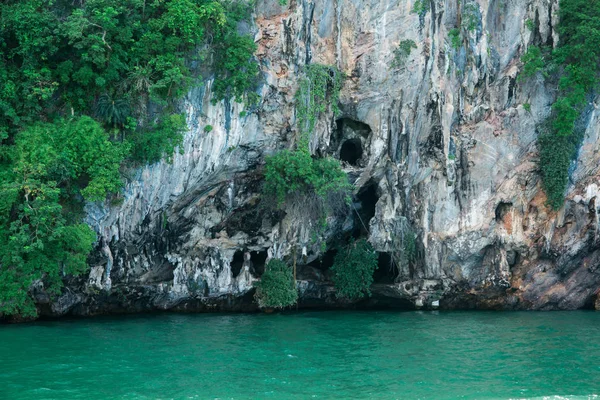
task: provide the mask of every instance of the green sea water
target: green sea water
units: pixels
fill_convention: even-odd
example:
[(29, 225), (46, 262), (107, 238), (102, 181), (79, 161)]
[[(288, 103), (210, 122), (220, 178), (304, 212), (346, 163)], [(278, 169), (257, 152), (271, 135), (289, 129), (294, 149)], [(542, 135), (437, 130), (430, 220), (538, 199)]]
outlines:
[(68, 320), (0, 326), (0, 399), (366, 399), (588, 399), (600, 394), (600, 313), (580, 311), (543, 313), (453, 312), (308, 312), (286, 314), (218, 315), (183, 315), (173, 314)]

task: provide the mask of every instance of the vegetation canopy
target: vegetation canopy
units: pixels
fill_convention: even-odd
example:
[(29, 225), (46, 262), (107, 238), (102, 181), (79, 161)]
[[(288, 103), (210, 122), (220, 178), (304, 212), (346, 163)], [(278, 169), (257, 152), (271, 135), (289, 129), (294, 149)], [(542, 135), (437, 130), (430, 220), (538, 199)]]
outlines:
[(261, 277), (261, 280), (255, 283), (256, 289), (255, 297), (258, 303), (261, 308), (283, 308), (297, 304), (298, 295), (292, 271), (283, 261), (275, 259), (271, 259), (267, 265), (265, 271)]
[(366, 239), (361, 239), (348, 245), (337, 253), (331, 270), (332, 276), (332, 280), (337, 291), (335, 296), (352, 300), (361, 298), (366, 295), (371, 296), (370, 287), (373, 282), (373, 273), (378, 267), (378, 255)]
[(186, 126), (184, 117), (176, 112), (176, 101), (189, 89), (199, 69), (214, 70), (214, 101), (233, 99), (253, 104), (258, 99), (255, 90), (259, 75), (258, 65), (252, 56), (257, 47), (250, 36), (239, 34), (238, 24), (249, 17), (253, 6), (251, 2), (227, 0), (6, 0), (0, 10), (0, 314), (34, 315), (36, 311), (27, 291), (34, 281), (40, 281), (49, 292), (59, 293), (62, 275), (82, 273), (95, 239), (93, 232), (82, 221), (84, 200), (98, 201), (121, 189), (122, 181), (119, 171), (124, 162), (137, 163), (156, 162), (180, 147)]
[(522, 77), (529, 77), (540, 73), (545, 77), (551, 76), (552, 72), (558, 71), (558, 96), (552, 107), (552, 113), (549, 121), (541, 127), (538, 142), (540, 157), (539, 164), (549, 205), (558, 210), (562, 205), (569, 178), (569, 169), (572, 161), (576, 154), (583, 132), (576, 127), (576, 123), (588, 101), (588, 97), (597, 87), (600, 69), (600, 1), (576, 0), (561, 0), (559, 10), (560, 21), (558, 27), (560, 40), (555, 50), (531, 46), (521, 59), (524, 63)]
[(338, 111), (337, 105), (343, 74), (333, 67), (316, 64), (306, 66), (304, 75), (300, 80), (300, 85), (296, 96), (297, 116), (299, 135), (298, 144), (296, 150), (284, 150), (266, 158), (264, 191), (267, 196), (275, 197), (279, 205), (283, 204), (289, 195), (296, 193), (314, 193), (323, 199), (330, 193), (347, 190), (348, 186), (346, 174), (342, 171), (340, 162), (330, 157), (320, 158), (312, 158), (309, 148), (310, 134), (314, 129), (318, 117), (327, 110), (329, 103), (334, 114)]
[(127, 145), (110, 142), (107, 134), (99, 123), (88, 117), (83, 117), (67, 121), (59, 120), (54, 123), (40, 123), (29, 127), (14, 137), (14, 145), (4, 147), (4, 162), (0, 166), (0, 313), (35, 316), (35, 309), (27, 294), (32, 282), (43, 278), (47, 290), (52, 294), (60, 291), (62, 275), (83, 272), (86, 268), (86, 258), (95, 240), (95, 233), (86, 225), (81, 223), (76, 202), (80, 198), (92, 200), (103, 199), (107, 193), (118, 189), (121, 185), (119, 166), (127, 151)]

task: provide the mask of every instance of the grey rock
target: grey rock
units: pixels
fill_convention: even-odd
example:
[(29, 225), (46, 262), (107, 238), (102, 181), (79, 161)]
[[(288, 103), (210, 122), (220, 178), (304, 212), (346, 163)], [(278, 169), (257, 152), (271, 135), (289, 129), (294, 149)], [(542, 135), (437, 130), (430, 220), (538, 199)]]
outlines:
[[(600, 200), (600, 116), (597, 99), (591, 99), (584, 123), (585, 137), (574, 166), (564, 208), (556, 212), (547, 207), (537, 167), (536, 128), (549, 114), (556, 90), (540, 77), (519, 82), (520, 57), (531, 43), (557, 44), (557, 0), (475, 0), (479, 22), (459, 52), (452, 48), (447, 35), (458, 19), (455, 0), (432, 0), (431, 10), (422, 16), (412, 13), (412, 2), (360, 0), (302, 0), (283, 7), (274, 0), (260, 0), (252, 27), (264, 76), (261, 106), (241, 118), (242, 105), (231, 103), (211, 104), (211, 80), (190, 92), (182, 103), (189, 127), (180, 154), (175, 154), (171, 163), (164, 161), (130, 172), (122, 205), (88, 204), (87, 220), (100, 237), (88, 277), (69, 283), (68, 290), (76, 294), (61, 297), (49, 312), (87, 314), (164, 309), (187, 311), (253, 310), (253, 285), (269, 258), (297, 256), (300, 269), (322, 256), (318, 247), (310, 243), (312, 225), (291, 209), (283, 213), (271, 212), (260, 203), (261, 168), (265, 155), (293, 144), (295, 133), (294, 97), (301, 67), (308, 62), (336, 65), (347, 75), (340, 98), (341, 116), (322, 115), (311, 138), (311, 151), (340, 157), (345, 140), (360, 143), (361, 155), (345, 167), (359, 196), (372, 184), (371, 200), (357, 201), (357, 209), (374, 214), (366, 223), (369, 241), (383, 254), (396, 254), (406, 232), (415, 232), (420, 256), (417, 263), (398, 263), (393, 281), (374, 285), (372, 298), (357, 304), (369, 306), (428, 307), (437, 300), (440, 308), (565, 309), (592, 307), (600, 286)], [(309, 279), (299, 281), (302, 306), (336, 307), (353, 305), (337, 299), (325, 272), (303, 269)], [(357, 228), (358, 221), (351, 213), (332, 217), (325, 239), (330, 241)], [(418, 44), (401, 68), (392, 68), (393, 50), (406, 38)], [(528, 18), (539, 22), (534, 33), (524, 25)], [(207, 134), (202, 128), (210, 124), (214, 129)], [(531, 104), (531, 113), (524, 110), (523, 103)]]

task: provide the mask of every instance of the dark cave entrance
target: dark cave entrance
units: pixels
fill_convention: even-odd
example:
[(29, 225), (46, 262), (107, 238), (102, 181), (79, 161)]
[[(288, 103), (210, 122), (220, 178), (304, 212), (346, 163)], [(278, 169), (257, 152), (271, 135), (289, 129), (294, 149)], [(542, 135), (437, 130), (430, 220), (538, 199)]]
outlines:
[(379, 199), (377, 191), (377, 183), (371, 180), (362, 188), (361, 188), (356, 197), (358, 201), (354, 204), (355, 214), (355, 221), (353, 235), (356, 238), (369, 236), (369, 226), (370, 220), (374, 217), (377, 203)]
[(353, 166), (357, 166), (358, 162), (362, 157), (363, 152), (362, 145), (361, 141), (357, 138), (352, 138), (354, 139), (349, 139), (343, 142), (340, 152), (340, 160), (344, 161), (348, 163)]
[(239, 250), (234, 253), (234, 255), (230, 265), (233, 278), (234, 278), (238, 277), (242, 269), (244, 260), (244, 252), (240, 250)]
[[(260, 277), (264, 273), (266, 260), (268, 256), (267, 250), (261, 251), (250, 251), (250, 273), (256, 276)], [(241, 272), (244, 265), (246, 251), (238, 250), (234, 254), (234, 255), (230, 265), (233, 278), (237, 278)]]
[(511, 202), (500, 202), (497, 206), (495, 210), (495, 218), (497, 222), (501, 222), (505, 219), (504, 218), (508, 213), (511, 209), (513, 205)]
[(341, 118), (336, 120), (337, 134), (339, 140), (345, 137), (351, 136), (353, 134), (358, 134), (364, 138), (368, 138), (372, 131), (369, 125), (365, 123), (349, 118)]
[(379, 252), (378, 259), (378, 268), (374, 271), (373, 280), (374, 283), (383, 284), (392, 284), (395, 282), (397, 275), (397, 270), (391, 253), (385, 252)]
[(260, 251), (252, 251), (250, 254), (250, 260), (252, 264), (251, 273), (258, 277), (260, 277), (264, 273), (266, 261), (268, 254), (267, 250)]
[(321, 256), (306, 265), (318, 269), (322, 271), (327, 271), (332, 267), (334, 263), (335, 257), (338, 251), (339, 250), (335, 249), (328, 250)]

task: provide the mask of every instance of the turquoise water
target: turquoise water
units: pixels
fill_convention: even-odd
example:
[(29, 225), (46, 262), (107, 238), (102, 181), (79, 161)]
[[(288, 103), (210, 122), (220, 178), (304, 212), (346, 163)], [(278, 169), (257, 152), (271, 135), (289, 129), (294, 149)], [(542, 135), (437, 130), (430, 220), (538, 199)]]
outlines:
[(348, 399), (491, 399), (552, 398), (595, 398), (600, 392), (600, 312), (518, 313), (466, 312), (307, 312), (283, 315), (163, 315), (42, 322), (32, 324), (0, 326), (0, 399), (289, 399), (293, 398)]

